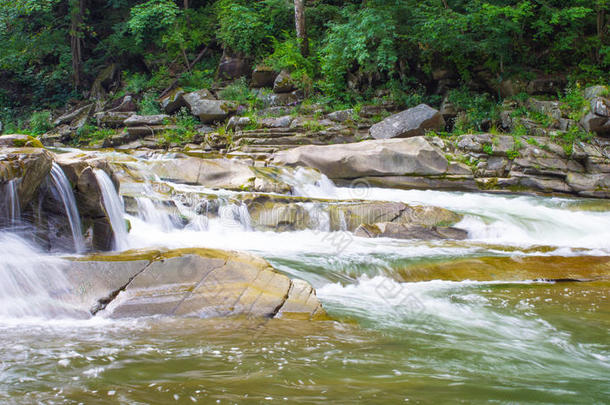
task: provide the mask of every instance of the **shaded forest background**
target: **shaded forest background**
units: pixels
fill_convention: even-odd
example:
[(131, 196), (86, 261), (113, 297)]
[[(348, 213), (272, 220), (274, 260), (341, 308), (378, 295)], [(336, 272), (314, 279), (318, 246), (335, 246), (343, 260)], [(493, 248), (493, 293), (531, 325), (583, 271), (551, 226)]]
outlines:
[(448, 77), (461, 88), (498, 98), (498, 85), (508, 78), (529, 79), (537, 75), (560, 74), (572, 83), (609, 83), (610, 45), (608, 38), (610, 0), (353, 0), (349, 1), (311, 0), (303, 2), (307, 42), (298, 39), (295, 30), (295, 3), (291, 0), (147, 0), (0, 0), (0, 121), (9, 122), (32, 111), (59, 108), (69, 102), (90, 97), (94, 81), (108, 65), (116, 66), (120, 76), (116, 83), (115, 96), (126, 94), (144, 94), (144, 99), (154, 99), (174, 82), (188, 90), (207, 88), (220, 81), (218, 66), (222, 57), (237, 57), (251, 68), (258, 65), (289, 71), (306, 95), (330, 104), (345, 105), (371, 100), (381, 95), (395, 104), (407, 106), (423, 102), (440, 104), (439, 78)]

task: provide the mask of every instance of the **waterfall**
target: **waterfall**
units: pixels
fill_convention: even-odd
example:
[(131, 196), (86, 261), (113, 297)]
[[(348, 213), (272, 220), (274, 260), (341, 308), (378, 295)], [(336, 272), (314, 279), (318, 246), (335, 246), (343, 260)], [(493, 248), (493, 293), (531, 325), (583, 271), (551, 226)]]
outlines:
[(169, 215), (165, 212), (157, 208), (153, 202), (150, 198), (142, 197), (137, 197), (136, 201), (138, 205), (139, 217), (146, 222), (155, 225), (165, 231), (169, 231), (175, 228)]
[(246, 205), (242, 204), (238, 205), (232, 203), (230, 204), (219, 207), (219, 217), (224, 227), (231, 228), (241, 228), (246, 231), (252, 231), (251, 219)]
[(73, 292), (76, 286), (71, 285), (64, 272), (67, 262), (59, 258), (45, 255), (36, 247), (15, 234), (7, 232), (0, 232), (0, 319), (31, 317), (44, 318), (86, 316), (86, 312), (80, 311), (63, 298), (69, 297)]
[(102, 193), (103, 203), (106, 212), (109, 218), (114, 234), (114, 246), (115, 250), (125, 250), (127, 247), (127, 238), (128, 234), (124, 216), (124, 206), (122, 201), (116, 190), (112, 181), (108, 175), (102, 169), (95, 169), (94, 172)]
[(73, 191), (65, 174), (61, 168), (57, 163), (53, 162), (53, 163), (50, 175), (52, 186), (57, 192), (64, 206), (70, 226), (76, 252), (81, 253), (85, 251), (85, 245), (80, 218)]
[(2, 222), (4, 222), (6, 226), (14, 226), (19, 220), (21, 216), (21, 210), (18, 193), (18, 188), (20, 179), (14, 179), (7, 182), (4, 187), (5, 189), (4, 194), (3, 209), (0, 213), (4, 219)]

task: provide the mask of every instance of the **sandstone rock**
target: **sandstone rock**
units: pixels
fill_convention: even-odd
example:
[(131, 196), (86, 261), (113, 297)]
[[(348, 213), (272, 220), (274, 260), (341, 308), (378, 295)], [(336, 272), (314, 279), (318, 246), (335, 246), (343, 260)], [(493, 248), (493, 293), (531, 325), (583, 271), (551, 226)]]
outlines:
[(79, 127), (83, 125), (89, 117), (93, 111), (94, 104), (90, 103), (78, 108), (59, 117), (53, 121), (53, 126), (58, 126), (64, 124), (68, 124), (75, 123), (74, 127)]
[(235, 116), (230, 118), (227, 124), (227, 129), (238, 130), (240, 130), (245, 127), (252, 124), (252, 119), (249, 117), (237, 117)]
[(278, 73), (269, 67), (263, 66), (257, 66), (252, 73), (251, 83), (251, 87), (256, 88), (273, 87), (276, 77), (277, 79)]
[(161, 114), (157, 115), (149, 115), (145, 116), (139, 115), (134, 115), (126, 119), (124, 122), (125, 125), (130, 127), (139, 126), (148, 126), (161, 125), (165, 124), (165, 121), (169, 119), (169, 115)]
[(274, 93), (288, 93), (292, 92), (297, 89), (297, 87), (292, 78), (290, 74), (286, 71), (282, 71), (276, 78), (273, 85), (273, 89)]
[(426, 175), (436, 175), (445, 173), (448, 167), (448, 162), (441, 151), (431, 145), (425, 137), (415, 137), (406, 139), (373, 140), (340, 145), (317, 146), (313, 145), (298, 147), (290, 150), (277, 152), (273, 157), (273, 162), (290, 166), (303, 166), (316, 168), (332, 179), (352, 179), (367, 176)]
[(370, 129), (370, 135), (376, 139), (403, 138), (424, 135), (426, 131), (430, 130), (439, 131), (445, 128), (445, 122), (440, 112), (424, 104), (421, 104), (415, 107), (393, 115), (374, 125)]
[(18, 134), (7, 134), (0, 136), (0, 147), (18, 148), (23, 147), (42, 148), (43, 146), (40, 140), (28, 135)]
[[(34, 147), (22, 147), (16, 148), (7, 146), (0, 148), (0, 186), (12, 180), (19, 179), (18, 182), (17, 192), (21, 209), (25, 208), (32, 200), (36, 194), (42, 182), (46, 179), (50, 172), (52, 164), (53, 158), (52, 154), (45, 149)], [(8, 135), (4, 136), (0, 136), (0, 142), (4, 142), (12, 144), (15, 142), (32, 142), (20, 135)]]
[(211, 93), (206, 90), (195, 91), (184, 95), (183, 98), (192, 114), (198, 117), (202, 123), (208, 123), (223, 120), (236, 111), (238, 106), (233, 102), (229, 101), (212, 99)]
[(172, 91), (168, 94), (160, 99), (159, 103), (161, 107), (167, 114), (171, 114), (177, 111), (181, 108), (187, 106), (185, 101), (183, 97), (186, 93), (183, 89), (179, 88)]
[(610, 117), (610, 99), (601, 97), (597, 97), (590, 100), (591, 111), (592, 113), (602, 117)]
[(277, 317), (315, 319), (323, 318), (325, 313), (315, 295), (315, 291), (305, 282), (293, 280), (277, 272), (264, 260), (248, 254), (205, 249), (185, 249), (165, 252), (155, 251), (132, 253), (119, 256), (93, 256), (75, 260), (65, 274), (76, 285), (84, 285), (88, 287), (84, 294), (72, 294), (74, 300), (94, 313), (100, 312), (105, 316), (117, 318), (160, 315), (165, 316), (210, 318), (243, 315), (272, 318)]
[(385, 237), (397, 239), (419, 239), (426, 240), (449, 239), (463, 240), (468, 237), (467, 231), (458, 228), (450, 227), (429, 227), (418, 225), (411, 225), (392, 223), (378, 223), (370, 225), (361, 225), (353, 232), (357, 236), (370, 238)]
[(342, 230), (353, 231), (363, 224), (370, 224), (392, 222), (390, 223), (424, 226), (428, 227), (435, 226), (448, 226), (453, 225), (461, 220), (462, 216), (451, 211), (439, 207), (427, 206), (409, 206), (405, 204), (396, 202), (357, 202), (353, 203), (339, 204), (329, 206), (330, 222), (330, 227), (331, 231), (338, 231)]

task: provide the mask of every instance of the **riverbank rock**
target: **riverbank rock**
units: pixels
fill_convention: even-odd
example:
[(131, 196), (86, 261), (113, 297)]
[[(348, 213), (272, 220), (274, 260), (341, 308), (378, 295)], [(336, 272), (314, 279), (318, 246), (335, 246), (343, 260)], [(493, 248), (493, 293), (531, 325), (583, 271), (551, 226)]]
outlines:
[(414, 137), (405, 139), (373, 140), (347, 144), (322, 146), (310, 145), (279, 152), (273, 155), (272, 163), (291, 166), (302, 166), (316, 168), (332, 179), (352, 179), (368, 176), (426, 175), (439, 175), (445, 173), (448, 168), (448, 162), (441, 151), (429, 143), (425, 137)]
[(444, 129), (445, 123), (443, 117), (439, 111), (425, 104), (421, 104), (417, 106), (393, 115), (370, 127), (370, 135), (376, 139), (405, 138), (424, 135), (428, 131), (440, 131)]
[[(20, 206), (23, 208), (31, 202), (42, 182), (46, 179), (50, 172), (53, 160), (52, 154), (45, 149), (37, 147), (4, 147), (0, 149), (0, 185), (3, 185), (12, 180), (17, 180), (17, 190)], [(30, 143), (35, 141), (15, 135), (0, 136), (0, 143)], [(0, 199), (4, 201), (4, 196)]]
[(449, 239), (462, 240), (468, 237), (467, 231), (453, 227), (438, 227), (434, 226), (430, 227), (419, 225), (411, 225), (383, 222), (385, 223), (367, 224), (360, 225), (353, 233), (357, 236), (369, 238), (385, 237), (397, 239), (417, 239), (426, 240)]
[(209, 123), (223, 120), (236, 111), (238, 106), (233, 101), (220, 100), (216, 100), (208, 90), (200, 90), (198, 91), (185, 94), (182, 97), (186, 105), (194, 116), (198, 117), (202, 123)]
[(271, 68), (266, 66), (257, 66), (252, 73), (252, 76), (250, 85), (252, 88), (256, 88), (273, 87), (275, 79), (279, 74)]
[(136, 317), (160, 315), (167, 316), (208, 318), (245, 315), (250, 316), (275, 318), (324, 319), (325, 313), (312, 288), (308, 283), (298, 280), (293, 280), (275, 270), (264, 260), (250, 254), (207, 249), (183, 249), (172, 251), (130, 252), (116, 256), (93, 256), (75, 259), (66, 271), (66, 275), (80, 294), (72, 294), (71, 299), (77, 304), (88, 308), (92, 313), (114, 318)]

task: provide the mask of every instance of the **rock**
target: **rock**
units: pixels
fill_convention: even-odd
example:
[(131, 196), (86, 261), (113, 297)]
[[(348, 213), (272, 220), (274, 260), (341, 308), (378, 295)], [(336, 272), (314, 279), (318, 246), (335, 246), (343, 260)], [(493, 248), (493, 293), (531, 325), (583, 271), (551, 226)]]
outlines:
[(28, 135), (18, 134), (8, 134), (0, 136), (0, 147), (16, 148), (25, 147), (38, 148), (42, 148), (43, 146), (40, 140), (37, 139)]
[(374, 139), (404, 138), (424, 135), (426, 131), (430, 130), (439, 131), (445, 128), (445, 122), (440, 112), (424, 104), (420, 105), (393, 115), (374, 125), (370, 129), (370, 134)]
[(168, 115), (161, 114), (157, 115), (149, 115), (145, 116), (139, 115), (135, 115), (131, 116), (124, 121), (125, 125), (130, 127), (141, 126), (147, 126), (162, 125), (171, 117)]
[(297, 89), (297, 87), (290, 74), (286, 71), (282, 71), (276, 78), (273, 85), (273, 89), (274, 93), (288, 93), (292, 92)]
[(302, 166), (316, 168), (332, 179), (351, 179), (368, 176), (438, 175), (445, 173), (448, 167), (448, 163), (442, 152), (437, 148), (432, 146), (424, 136), (405, 139), (374, 140), (348, 144), (323, 146), (311, 145), (299, 147), (289, 150), (277, 152), (273, 157), (273, 163), (291, 166)]
[(224, 51), (218, 66), (218, 74), (219, 78), (224, 79), (232, 80), (240, 78), (249, 75), (250, 71), (250, 63), (245, 59), (240, 57), (229, 55)]
[(207, 249), (185, 249), (174, 251), (154, 251), (129, 253), (118, 256), (91, 256), (74, 260), (66, 271), (67, 278), (76, 286), (86, 286), (82, 293), (76, 289), (71, 295), (72, 299), (92, 313), (99, 313), (112, 318), (137, 317), (159, 315), (163, 316), (208, 318), (244, 315), (271, 318), (324, 319), (325, 313), (311, 285), (299, 280), (292, 280), (276, 271), (264, 260), (248, 254)]
[(302, 205), (295, 203), (276, 203), (272, 201), (261, 202), (254, 200), (247, 204), (253, 226), (259, 230), (282, 232), (308, 229), (310, 222), (308, 211)]
[(595, 85), (597, 86), (593, 86), (587, 87), (584, 91), (584, 98), (588, 100), (594, 99), (594, 98), (598, 97), (602, 97), (610, 95), (610, 91), (608, 87), (607, 86), (599, 85)]
[(279, 74), (270, 67), (262, 66), (257, 66), (252, 73), (251, 83), (251, 87), (256, 88), (273, 87), (276, 79)]
[(266, 106), (273, 107), (292, 106), (297, 105), (302, 99), (302, 93), (297, 90), (292, 92), (286, 93), (272, 93), (268, 94), (260, 93), (256, 97)]
[(138, 109), (138, 107), (131, 95), (127, 95), (120, 99), (117, 100), (108, 107), (106, 111), (117, 112), (136, 112)]
[(292, 122), (294, 118), (290, 115), (286, 115), (281, 117), (276, 118), (270, 117), (272, 118), (263, 118), (257, 122), (260, 127), (265, 128), (286, 128), (290, 127)]
[(600, 116), (593, 113), (589, 111), (579, 122), (586, 131), (595, 133), (600, 136), (606, 136), (610, 135), (610, 119), (607, 117)]
[(594, 114), (603, 117), (610, 117), (610, 99), (605, 98), (601, 97), (597, 97), (590, 100), (591, 112)]
[(526, 83), (523, 83), (520, 79), (510, 78), (501, 81), (497, 86), (497, 91), (502, 98), (508, 98), (513, 97), (517, 95), (526, 91)]
[(127, 119), (136, 114), (133, 112), (99, 112), (94, 115), (97, 121), (97, 125), (101, 127), (116, 128), (122, 127)]
[[(22, 210), (30, 203), (37, 192), (40, 186), (49, 174), (51, 169), (53, 158), (52, 154), (43, 148), (35, 147), (21, 147), (17, 148), (4, 146), (0, 150), (0, 185), (3, 185), (12, 180), (18, 179), (17, 193)], [(20, 135), (6, 135), (0, 137), (0, 144), (13, 144), (16, 142), (33, 142)], [(4, 201), (3, 197), (0, 201)]]
[(348, 120), (352, 120), (353, 119), (354, 111), (353, 109), (346, 109), (348, 110), (344, 110), (336, 111), (332, 112), (327, 115), (328, 119), (329, 119), (336, 122), (344, 122)]
[(562, 114), (560, 107), (560, 103), (556, 101), (550, 101), (538, 100), (534, 98), (530, 98), (528, 101), (528, 105), (531, 110), (535, 111), (548, 116), (556, 120), (561, 120)]
[(188, 107), (193, 115), (197, 116), (202, 123), (209, 123), (223, 120), (236, 111), (238, 106), (233, 101), (218, 100), (212, 99), (211, 93), (207, 89), (194, 92), (183, 95), (183, 98)]
[(329, 206), (330, 222), (330, 227), (331, 231), (338, 231), (342, 230), (351, 231), (355, 231), (361, 224), (391, 223), (423, 226), (427, 227), (438, 226), (450, 226), (455, 224), (461, 220), (462, 216), (453, 212), (440, 207), (426, 206), (409, 206), (405, 204), (397, 202), (356, 202), (354, 203), (338, 204)]
[(546, 280), (599, 280), (607, 283), (610, 266), (610, 257), (582, 256), (573, 257), (559, 256), (527, 256), (520, 255), (508, 257), (484, 257), (443, 260), (424, 263), (418, 262), (401, 267), (398, 271), (399, 280), (405, 282), (418, 282), (434, 280), (460, 281), (464, 280), (483, 281), (503, 281)]
[(448, 96), (443, 99), (442, 105), (441, 103), (440, 113), (445, 121), (456, 117), (458, 113), (458, 111), (453, 104), (449, 101)]
[(53, 126), (58, 126), (64, 124), (70, 124), (74, 122), (76, 127), (81, 127), (86, 121), (90, 116), (93, 111), (94, 105), (92, 102), (76, 109), (59, 117), (53, 121)]
[(467, 231), (458, 228), (450, 227), (429, 227), (418, 225), (411, 225), (391, 223), (378, 223), (370, 225), (362, 224), (353, 232), (357, 236), (370, 238), (383, 237), (398, 239), (419, 239), (426, 240), (449, 239), (463, 240), (468, 237)]
[(126, 139), (130, 141), (147, 136), (154, 136), (166, 132), (176, 131), (179, 128), (175, 125), (151, 125), (149, 126), (130, 126), (126, 128), (127, 134), (129, 135)]
[[(610, 173), (588, 174), (569, 172), (566, 178), (567, 184), (581, 195), (596, 196), (595, 193), (602, 193), (610, 197)], [(596, 195), (599, 197), (603, 197), (603, 195)]]
[(526, 89), (529, 94), (546, 94), (555, 95), (563, 91), (567, 84), (567, 79), (563, 76), (554, 76), (551, 75), (547, 76), (541, 76), (529, 82)]
[(186, 93), (183, 89), (179, 88), (172, 91), (165, 96), (158, 100), (161, 107), (167, 114), (171, 114), (177, 111), (181, 108), (187, 106), (187, 105), (183, 97)]
[(249, 117), (237, 117), (235, 116), (230, 118), (227, 124), (227, 129), (236, 130), (240, 130), (247, 126), (252, 124), (252, 119)]

